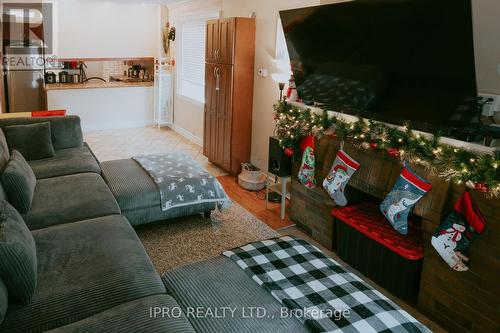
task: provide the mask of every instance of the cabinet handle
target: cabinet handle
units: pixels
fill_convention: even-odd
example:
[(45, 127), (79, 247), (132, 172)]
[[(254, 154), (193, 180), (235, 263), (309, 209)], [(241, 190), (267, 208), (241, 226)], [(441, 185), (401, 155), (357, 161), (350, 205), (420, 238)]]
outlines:
[(216, 69), (216, 91), (220, 91), (220, 70), (217, 66)]
[(216, 61), (217, 58), (217, 51), (215, 48), (213, 51), (213, 56)]
[(219, 49), (217, 51), (219, 61), (221, 58), (221, 50)]

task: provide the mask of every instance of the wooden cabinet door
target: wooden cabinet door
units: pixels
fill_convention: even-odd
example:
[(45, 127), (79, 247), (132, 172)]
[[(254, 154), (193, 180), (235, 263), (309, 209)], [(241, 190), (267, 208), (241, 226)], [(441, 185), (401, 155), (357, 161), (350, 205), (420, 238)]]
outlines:
[(216, 71), (217, 65), (213, 64), (206, 64), (205, 69), (205, 99), (204, 122), (204, 136), (203, 153), (210, 161), (216, 163), (216, 159), (217, 117), (217, 106), (218, 98), (216, 88)]
[(217, 62), (223, 64), (234, 64), (235, 27), (235, 18), (230, 18), (226, 19), (219, 19), (219, 45), (217, 53)]
[(221, 64), (216, 66), (216, 89), (218, 102), (217, 103), (217, 118), (216, 161), (220, 166), (229, 171), (231, 166), (231, 148), (232, 144), (231, 140), (232, 128), (232, 115), (233, 69), (232, 65)]
[(220, 38), (219, 29), (219, 20), (207, 20), (206, 49), (206, 63), (216, 63), (218, 58)]

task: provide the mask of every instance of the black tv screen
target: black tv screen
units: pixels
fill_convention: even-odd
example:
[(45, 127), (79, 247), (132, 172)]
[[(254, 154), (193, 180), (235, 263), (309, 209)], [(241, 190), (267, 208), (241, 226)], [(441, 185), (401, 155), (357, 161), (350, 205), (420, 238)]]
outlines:
[(430, 132), (440, 131), (444, 135), (458, 137), (480, 132), (483, 127), (477, 101), (471, 1), (467, 0), (356, 0), (336, 4), (282, 11), (280, 14), (299, 97), (307, 104), (315, 102), (325, 104), (326, 109), (355, 115), (399, 125), (409, 122), (414, 129)]

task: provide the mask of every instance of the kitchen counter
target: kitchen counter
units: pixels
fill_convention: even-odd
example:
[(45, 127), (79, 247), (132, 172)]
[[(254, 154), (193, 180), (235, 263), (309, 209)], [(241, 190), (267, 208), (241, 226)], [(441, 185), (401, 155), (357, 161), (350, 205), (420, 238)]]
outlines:
[(94, 80), (84, 83), (61, 83), (45, 84), (45, 91), (56, 90), (84, 89), (90, 89), (113, 88), (138, 87), (150, 87), (154, 85), (154, 81), (140, 82), (125, 82), (119, 81), (105, 82), (98, 80)]
[(65, 109), (68, 115), (76, 115), (80, 117), (83, 132), (102, 130), (141, 127), (152, 125), (154, 121), (153, 117), (154, 111), (154, 82), (105, 82), (93, 80), (87, 83), (49, 84), (45, 86), (47, 98), (47, 107), (54, 110)]

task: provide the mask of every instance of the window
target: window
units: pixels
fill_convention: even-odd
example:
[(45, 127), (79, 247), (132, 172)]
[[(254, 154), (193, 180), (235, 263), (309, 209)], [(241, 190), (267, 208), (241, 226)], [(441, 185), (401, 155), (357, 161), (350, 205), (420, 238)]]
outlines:
[(179, 78), (179, 84), (178, 89), (180, 94), (191, 99), (204, 103), (205, 71), (205, 46), (206, 24), (206, 18), (198, 18), (194, 19), (187, 19), (181, 23), (180, 59)]

